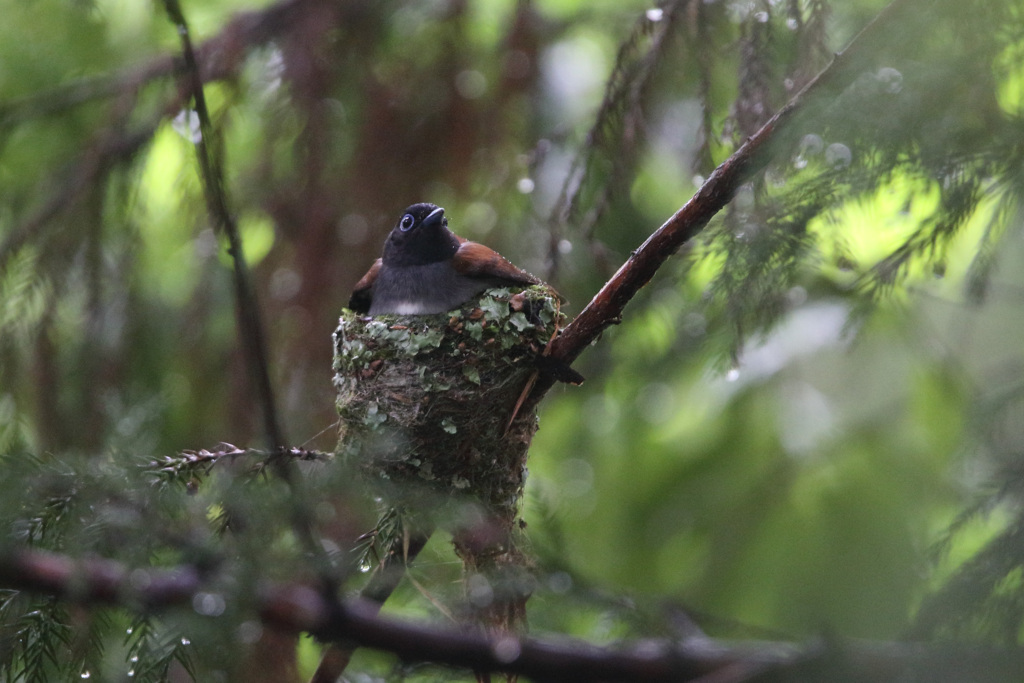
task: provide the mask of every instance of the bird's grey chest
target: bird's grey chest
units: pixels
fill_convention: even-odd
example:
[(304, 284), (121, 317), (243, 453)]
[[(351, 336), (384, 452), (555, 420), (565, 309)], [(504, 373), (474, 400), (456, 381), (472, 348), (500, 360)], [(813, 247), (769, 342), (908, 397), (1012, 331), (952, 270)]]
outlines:
[(369, 313), (372, 315), (386, 313), (409, 315), (429, 314), (446, 312), (455, 308), (486, 289), (488, 285), (486, 281), (472, 279), (457, 273), (447, 261), (429, 264), (397, 267), (382, 266), (375, 285)]

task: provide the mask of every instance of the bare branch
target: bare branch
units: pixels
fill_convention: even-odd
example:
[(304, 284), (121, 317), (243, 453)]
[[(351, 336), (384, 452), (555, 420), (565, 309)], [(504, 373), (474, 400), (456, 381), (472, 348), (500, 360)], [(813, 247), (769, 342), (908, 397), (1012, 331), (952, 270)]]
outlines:
[[(626, 261), (552, 344), (550, 356), (554, 359), (570, 363), (608, 327), (619, 322), (624, 308), (665, 262), (685, 244), (703, 231), (713, 217), (725, 207), (739, 188), (767, 166), (771, 158), (767, 151), (776, 134), (801, 108), (807, 98), (842, 73), (842, 66), (869, 42), (868, 38), (907, 0), (893, 0), (813, 79), (734, 153), (714, 170), (695, 195), (644, 242)], [(538, 401), (554, 383), (550, 377), (539, 380), (533, 391), (530, 401)]]
[[(996, 682), (1014, 679), (1024, 667), (1024, 648), (995, 649), (951, 643), (937, 644), (857, 641), (818, 642), (807, 645), (762, 641), (732, 644), (698, 635), (682, 641), (644, 640), (601, 648), (573, 639), (545, 640), (419, 625), (379, 616), (379, 604), (362, 599), (339, 601), (321, 591), (299, 584), (265, 584), (257, 597), (257, 608), (264, 623), (292, 633), (308, 632), (328, 642), (347, 642), (391, 652), (405, 660), (431, 662), (486, 671), (500, 671), (528, 676), (539, 681), (756, 681), (905, 680)], [(0, 556), (0, 586), (56, 596), (84, 605), (104, 605), (151, 611), (191, 605), (192, 596), (205, 588), (205, 578), (194, 568), (185, 566), (168, 569), (131, 569), (107, 559), (79, 559), (38, 551), (19, 550)]]
[(195, 145), (209, 214), (215, 228), (226, 236), (233, 265), (232, 270), (240, 341), (262, 413), (265, 436), (269, 447), (274, 453), (269, 463), (277, 475), (287, 483), (292, 492), (291, 519), (294, 530), (313, 557), (317, 558), (319, 573), (326, 586), (335, 587), (338, 581), (331, 562), (315, 535), (312, 514), (302, 490), (302, 481), (292, 461), (282, 455), (286, 448), (270, 376), (266, 333), (247, 262), (244, 255), (240, 233), (228, 199), (219, 143), (207, 107), (202, 76), (185, 17), (177, 0), (164, 0), (164, 5), (179, 34), (185, 66), (184, 78), (192, 97), (199, 122), (200, 135)]
[(201, 586), (199, 573), (195, 568), (188, 566), (165, 570), (140, 569), (132, 571), (117, 563), (97, 558), (77, 560), (68, 556), (38, 551), (17, 551), (0, 556), (0, 586), (56, 596), (83, 604), (136, 605), (140, 606), (167, 607), (186, 603)]
[(165, 8), (178, 29), (185, 65), (184, 77), (192, 97), (199, 122), (200, 134), (195, 144), (209, 213), (216, 229), (227, 237), (233, 264), (235, 292), (239, 318), (239, 334), (262, 410), (265, 434), (269, 447), (275, 451), (283, 448), (285, 444), (275, 404), (266, 351), (266, 337), (243, 249), (237, 223), (230, 209), (215, 129), (212, 124), (206, 103), (200, 67), (191, 40), (187, 23), (177, 0), (165, 0)]
[[(407, 567), (426, 545), (432, 533), (431, 529), (417, 529), (409, 532), (405, 537), (392, 539), (392, 544), (385, 554), (370, 581), (360, 592), (360, 597), (370, 605), (377, 605), (378, 610), (392, 594), (405, 575)], [(324, 652), (310, 683), (333, 683), (339, 679), (347, 667), (356, 648), (351, 641), (339, 643), (332, 643)]]

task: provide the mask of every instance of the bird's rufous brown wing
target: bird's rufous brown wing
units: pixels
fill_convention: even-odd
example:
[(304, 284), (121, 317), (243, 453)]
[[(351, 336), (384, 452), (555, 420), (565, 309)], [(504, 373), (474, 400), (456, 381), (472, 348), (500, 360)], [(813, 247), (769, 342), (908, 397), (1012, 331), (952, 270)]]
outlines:
[[(564, 302), (564, 298), (552, 287), (530, 274), (515, 266), (495, 251), (481, 244), (463, 240), (453, 259), (453, 267), (460, 273), (476, 277), (493, 277), (502, 279), (512, 283), (527, 285), (541, 284), (557, 299)], [(537, 357), (538, 369), (559, 381), (578, 385), (583, 383), (584, 377), (564, 361), (552, 359), (542, 354)], [(531, 314), (527, 313), (528, 319)]]
[(525, 285), (542, 284), (539, 279), (514, 265), (495, 251), (484, 245), (470, 241), (463, 241), (454, 256), (452, 262), (454, 269), (461, 274), (473, 277), (488, 278), (495, 278)]
[(372, 287), (382, 266), (382, 259), (378, 258), (364, 276), (355, 285), (347, 307), (356, 313), (368, 313), (370, 308), (372, 296)]

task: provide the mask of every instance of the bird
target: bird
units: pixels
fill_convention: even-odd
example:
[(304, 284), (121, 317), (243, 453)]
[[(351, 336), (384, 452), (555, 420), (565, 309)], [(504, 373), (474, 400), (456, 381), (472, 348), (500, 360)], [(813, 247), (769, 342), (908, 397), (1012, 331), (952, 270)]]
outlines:
[[(382, 254), (355, 286), (347, 307), (354, 312), (372, 316), (384, 314), (423, 315), (449, 312), (492, 287), (542, 285), (560, 303), (564, 300), (551, 286), (514, 265), (491, 248), (456, 235), (450, 231), (444, 208), (425, 202), (408, 206), (385, 241)], [(578, 385), (584, 381), (584, 377), (564, 362), (548, 357), (550, 343), (534, 360), (538, 370), (558, 381)], [(530, 380), (513, 413), (513, 419), (534, 381), (536, 376)], [(534, 314), (527, 310), (528, 319)]]
[(413, 204), (404, 210), (385, 242), (382, 254), (355, 286), (348, 305), (352, 311), (373, 316), (382, 314), (423, 315), (448, 312), (472, 299), (487, 289), (495, 287), (545, 285), (541, 280), (514, 265), (491, 248), (456, 235), (449, 228), (444, 208), (424, 202)]

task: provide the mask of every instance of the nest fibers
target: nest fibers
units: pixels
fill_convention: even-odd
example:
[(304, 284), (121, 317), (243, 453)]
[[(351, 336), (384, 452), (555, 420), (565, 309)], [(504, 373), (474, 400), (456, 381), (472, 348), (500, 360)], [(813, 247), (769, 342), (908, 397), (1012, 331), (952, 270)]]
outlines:
[(433, 507), (437, 500), (476, 500), (492, 515), (510, 524), (516, 515), (526, 473), (526, 454), (537, 425), (536, 413), (519, 414), (509, 426), (516, 403), (536, 369), (535, 360), (561, 324), (556, 301), (545, 287), (533, 286), (515, 294), (508, 289), (492, 289), (460, 310), (445, 314), (416, 316), (380, 315), (370, 318), (344, 311), (334, 335), (334, 380), (340, 424), (339, 454), (358, 465), (391, 502), (407, 507)]

